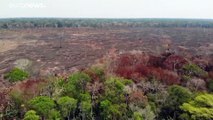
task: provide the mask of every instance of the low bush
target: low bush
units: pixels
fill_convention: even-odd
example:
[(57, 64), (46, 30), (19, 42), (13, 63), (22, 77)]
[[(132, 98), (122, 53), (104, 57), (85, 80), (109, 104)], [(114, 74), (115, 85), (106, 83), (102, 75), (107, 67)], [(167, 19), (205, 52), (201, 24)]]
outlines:
[(13, 69), (8, 73), (5, 75), (5, 79), (7, 79), (11, 82), (21, 81), (29, 77), (29, 73), (26, 72), (26, 71), (16, 68)]

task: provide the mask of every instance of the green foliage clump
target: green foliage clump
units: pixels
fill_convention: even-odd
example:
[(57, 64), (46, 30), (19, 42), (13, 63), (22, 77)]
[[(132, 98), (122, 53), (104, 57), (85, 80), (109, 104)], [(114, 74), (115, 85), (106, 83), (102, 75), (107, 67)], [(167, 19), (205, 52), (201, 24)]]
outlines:
[(82, 113), (81, 112), (83, 119), (91, 119), (92, 117), (91, 109), (92, 110), (91, 98), (90, 94), (86, 93), (82, 94), (80, 94), (80, 110)]
[(39, 96), (37, 97), (36, 97), (29, 101), (29, 106), (34, 110), (40, 115), (46, 117), (48, 117), (49, 113), (49, 111), (51, 111), (56, 106), (54, 102), (50, 97), (44, 96)]
[(60, 112), (54, 109), (53, 109), (49, 111), (48, 118), (47, 120), (62, 120)]
[(111, 101), (111, 102), (118, 103), (123, 102), (125, 98), (124, 93), (124, 89), (125, 85), (122, 83), (122, 79), (121, 78), (113, 77), (111, 78), (107, 80), (106, 79), (105, 86), (105, 99), (107, 99)]
[(192, 94), (188, 89), (181, 86), (176, 85), (172, 85), (174, 86), (169, 87), (168, 94), (169, 92), (168, 101), (168, 102), (174, 105), (177, 105), (178, 106), (182, 104), (182, 103), (187, 101), (191, 99), (192, 98)]
[(65, 117), (69, 118), (70, 114), (71, 111), (74, 115), (75, 110), (77, 107), (77, 100), (76, 100), (73, 98), (67, 97), (69, 96), (65, 96), (60, 98), (59, 98), (57, 102), (59, 106), (60, 111), (63, 117)]
[(208, 73), (199, 67), (198, 65), (194, 64), (187, 64), (185, 65), (184, 65), (182, 69), (183, 69), (185, 75), (193, 77), (191, 76), (204, 77), (208, 76)]
[(104, 75), (104, 69), (99, 67), (92, 67), (91, 70), (93, 72), (100, 77), (103, 79), (105, 78), (102, 78)]
[(22, 120), (39, 120), (39, 116), (37, 114), (36, 116), (36, 111), (32, 110), (30, 110), (26, 112), (24, 116), (24, 119)]
[(64, 84), (64, 94), (65, 94), (72, 97), (76, 99), (79, 99), (80, 97), (80, 93), (85, 93), (86, 91), (86, 87), (87, 83), (92, 79), (85, 73), (81, 72), (77, 72), (77, 73), (72, 74), (68, 79), (67, 83)]
[(190, 114), (184, 113), (182, 113), (179, 117), (180, 120), (191, 120), (191, 119), (189, 115)]
[(208, 120), (213, 119), (213, 95), (211, 94), (200, 94), (202, 95), (198, 95), (195, 99), (188, 102), (186, 102), (181, 106), (180, 107), (182, 110), (190, 114), (192, 119), (199, 120)]
[(134, 120), (143, 120), (143, 119), (142, 115), (138, 112), (134, 112), (133, 115)]
[(102, 111), (102, 113), (101, 114), (104, 119), (127, 119), (127, 115), (126, 117), (127, 111), (127, 105), (125, 100), (126, 100), (124, 88), (125, 88), (124, 82), (123, 84), (122, 81), (124, 79), (117, 77), (111, 77), (111, 78), (106, 80), (104, 84), (105, 86), (105, 92), (102, 98), (103, 99), (100, 103), (100, 107)]
[(170, 86), (168, 90), (169, 95), (168, 96), (165, 102), (165, 105), (162, 107), (161, 112), (161, 116), (166, 117), (176, 118), (181, 114), (181, 110), (180, 110), (179, 106), (186, 102), (187, 102), (192, 99), (192, 94), (188, 89), (181, 86), (175, 85), (171, 86)]
[(126, 116), (122, 116), (126, 111), (126, 106), (127, 108), (126, 104), (123, 103), (119, 104), (114, 104), (108, 100), (105, 100), (100, 103), (100, 107), (102, 110), (102, 117), (105, 119), (117, 119), (125, 117)]
[[(80, 115), (84, 118), (82, 119), (91, 119), (92, 115), (91, 113), (92, 109), (91, 96), (86, 89), (88, 84), (91, 80), (90, 76), (87, 74), (83, 72), (76, 72), (69, 77), (67, 81), (63, 83), (63, 95), (69, 96), (70, 97), (77, 101), (75, 101), (71, 100), (72, 104), (73, 111), (72, 110), (68, 110), (73, 112), (74, 112), (74, 108), (76, 107), (76, 109), (78, 112), (79, 110), (78, 115)], [(74, 107), (74, 102), (77, 105), (75, 106)], [(74, 115), (73, 116), (74, 118)]]
[(213, 80), (209, 80), (208, 84), (207, 85), (208, 88), (210, 92), (213, 92)]
[(14, 69), (10, 71), (10, 72), (5, 75), (5, 78), (9, 80), (11, 82), (21, 81), (29, 77), (29, 75), (26, 71), (16, 68), (14, 68)]

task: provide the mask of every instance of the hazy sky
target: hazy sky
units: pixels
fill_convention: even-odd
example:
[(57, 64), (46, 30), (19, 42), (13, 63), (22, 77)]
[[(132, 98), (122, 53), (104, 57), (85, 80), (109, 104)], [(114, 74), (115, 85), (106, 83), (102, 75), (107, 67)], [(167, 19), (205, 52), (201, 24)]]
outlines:
[(82, 18), (208, 18), (213, 19), (213, 0), (0, 0), (0, 18), (17, 17), (61, 17)]

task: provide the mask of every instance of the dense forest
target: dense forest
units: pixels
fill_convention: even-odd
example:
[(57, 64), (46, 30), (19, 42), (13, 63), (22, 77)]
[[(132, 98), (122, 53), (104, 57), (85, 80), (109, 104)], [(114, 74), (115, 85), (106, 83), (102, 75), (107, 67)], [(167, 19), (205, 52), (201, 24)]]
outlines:
[(10, 29), (19, 28), (38, 28), (51, 27), (55, 28), (62, 27), (93, 27), (97, 28), (106, 27), (112, 28), (113, 27), (193, 27), (212, 28), (213, 26), (213, 20), (209, 19), (160, 19), (133, 19), (88, 19), (82, 19), (56, 18), (12, 18), (10, 19), (0, 19), (0, 27), (1, 29), (5, 29), (10, 28)]
[(5, 79), (15, 84), (9, 89), (1, 92), (0, 96), (1, 112), (0, 117), (4, 120), (20, 119), (29, 120), (63, 120), (61, 119), (70, 120), (213, 120), (213, 114), (213, 59), (198, 60), (192, 58), (188, 58), (168, 52), (158, 56), (149, 55), (145, 53), (136, 53), (126, 52), (128, 53), (110, 55), (91, 67), (79, 70), (67, 76), (59, 76), (57, 75), (44, 78), (31, 79), (29, 72), (16, 67), (4, 75)]

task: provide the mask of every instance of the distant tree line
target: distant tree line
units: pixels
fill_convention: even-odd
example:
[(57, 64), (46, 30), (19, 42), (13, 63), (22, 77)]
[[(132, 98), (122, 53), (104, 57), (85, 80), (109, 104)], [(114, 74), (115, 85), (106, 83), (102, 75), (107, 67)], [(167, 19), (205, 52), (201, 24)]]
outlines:
[(190, 27), (213, 28), (213, 20), (209, 19), (159, 19), (147, 19), (149, 18), (143, 19), (80, 19), (74, 18), (76, 19), (66, 18), (9, 18), (7, 19), (0, 19), (0, 29), (6, 29), (25, 28), (43, 28), (50, 27), (54, 28), (67, 27), (87, 27), (102, 28), (111, 27), (109, 28), (116, 27), (186, 27), (184, 28)]

